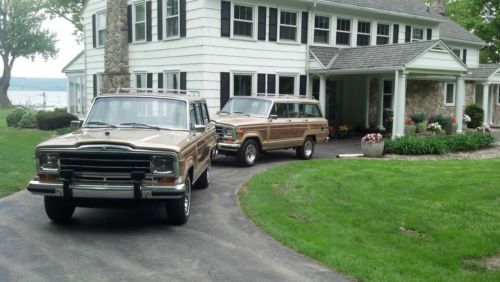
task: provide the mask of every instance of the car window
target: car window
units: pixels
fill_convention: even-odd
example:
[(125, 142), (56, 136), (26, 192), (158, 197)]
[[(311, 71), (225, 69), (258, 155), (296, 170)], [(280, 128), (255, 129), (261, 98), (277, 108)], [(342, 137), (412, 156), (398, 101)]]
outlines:
[(319, 108), (317, 104), (306, 104), (304, 108), (304, 117), (311, 117), (315, 118), (317, 117), (321, 117), (321, 114)]
[(285, 103), (275, 103), (275, 104), (271, 113), (271, 115), (275, 115), (279, 118), (286, 118), (288, 117), (287, 112), (287, 104)]
[(296, 103), (288, 103), (288, 117), (293, 118), (303, 118), (304, 116), (304, 104)]
[(196, 115), (195, 108), (194, 104), (191, 104), (190, 107), (190, 124), (194, 126), (194, 125), (198, 124), (197, 121)]
[(201, 105), (199, 104), (195, 104), (196, 121), (196, 124), (199, 125), (204, 125), (204, 119), (202, 114)]

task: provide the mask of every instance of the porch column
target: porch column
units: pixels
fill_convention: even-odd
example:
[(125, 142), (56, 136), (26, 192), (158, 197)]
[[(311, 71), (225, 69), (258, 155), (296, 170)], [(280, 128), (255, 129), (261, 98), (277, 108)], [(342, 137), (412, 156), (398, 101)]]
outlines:
[(395, 133), (395, 137), (400, 137), (404, 136), (405, 115), (406, 113), (406, 95), (407, 77), (407, 73), (404, 71), (399, 71), (397, 77), (398, 75), (398, 86), (396, 96), (397, 96), (396, 100), (396, 104), (394, 106), (394, 112), (393, 125), (395, 129), (393, 132)]
[(455, 113), (458, 129), (457, 128), (457, 133), (459, 134), (463, 133), (463, 118), (464, 114), (465, 96), (465, 84), (464, 75), (458, 75), (457, 78), (456, 83), (457, 87), (456, 92), (456, 113)]
[(482, 105), (484, 112), (483, 126), (484, 125), (488, 125), (489, 106), (489, 100), (488, 102), (490, 95), (490, 84), (483, 84), (483, 98)]
[(366, 88), (365, 113), (365, 127), (366, 129), (370, 129), (369, 117), (370, 115), (370, 83), (371, 79), (372, 78), (368, 77), (366, 79)]
[(314, 76), (310, 74), (309, 73), (308, 80), (308, 86), (307, 97), (309, 98), (313, 98), (313, 90)]
[(319, 100), (323, 114), (326, 116), (326, 76), (324, 75), (320, 75), (320, 83), (319, 96)]
[(383, 77), (379, 77), (381, 78), (378, 78), (378, 85), (377, 114), (377, 129), (381, 130), (385, 130), (384, 126), (383, 125), (383, 119), (384, 107), (383, 109), (384, 103), (384, 81)]

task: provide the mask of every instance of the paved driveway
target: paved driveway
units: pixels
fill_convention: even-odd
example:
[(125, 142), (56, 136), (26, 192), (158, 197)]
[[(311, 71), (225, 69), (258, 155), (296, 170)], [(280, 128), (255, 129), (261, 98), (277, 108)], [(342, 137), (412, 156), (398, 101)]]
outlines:
[[(24, 191), (0, 200), (0, 281), (65, 281), (69, 280), (86, 281), (149, 281), (153, 280), (218, 281), (346, 281), (345, 277), (302, 256), (284, 247), (262, 232), (246, 219), (237, 204), (235, 191), (254, 174), (281, 163), (295, 160), (293, 151), (267, 153), (256, 167), (248, 169), (234, 167), (232, 158), (219, 158), (214, 161), (212, 184), (207, 191), (194, 191), (192, 213), (189, 223), (181, 227), (173, 227), (163, 223), (164, 209), (161, 205), (125, 210), (88, 209), (78, 208), (72, 225), (60, 226), (50, 223), (45, 214), (41, 197), (33, 196)], [(347, 142), (340, 142), (333, 145), (324, 145), (317, 147), (317, 157), (335, 157), (338, 153), (359, 152), (358, 145)]]

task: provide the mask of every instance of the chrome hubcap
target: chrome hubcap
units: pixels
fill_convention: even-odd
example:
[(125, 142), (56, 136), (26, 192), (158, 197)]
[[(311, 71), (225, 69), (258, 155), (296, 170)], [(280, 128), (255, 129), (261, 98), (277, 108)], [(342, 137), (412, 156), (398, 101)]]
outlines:
[(189, 179), (187, 180), (186, 181), (186, 189), (184, 201), (184, 205), (185, 215), (188, 216), (190, 212), (191, 193), (191, 183)]
[(210, 183), (210, 165), (207, 169), (207, 174), (206, 172), (207, 176), (207, 182)]
[(313, 151), (313, 143), (310, 141), (306, 141), (306, 143), (304, 145), (304, 152), (307, 157), (311, 156)]
[(255, 159), (256, 159), (257, 151), (256, 147), (254, 145), (250, 145), (247, 147), (246, 154), (246, 158), (248, 163), (250, 164), (254, 163)]

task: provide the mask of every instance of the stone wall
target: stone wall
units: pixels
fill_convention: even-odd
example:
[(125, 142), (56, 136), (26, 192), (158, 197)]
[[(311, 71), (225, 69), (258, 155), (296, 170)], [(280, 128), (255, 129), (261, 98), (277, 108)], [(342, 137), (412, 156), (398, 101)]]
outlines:
[[(492, 117), (493, 125), (498, 126), (500, 126), (500, 106), (498, 103), (498, 94), (495, 94), (493, 98), (494, 98), (493, 103), (493, 108)], [(494, 93), (498, 93), (498, 89), (496, 88), (500, 87), (500, 85), (497, 85), (495, 89), (497, 92)]]

